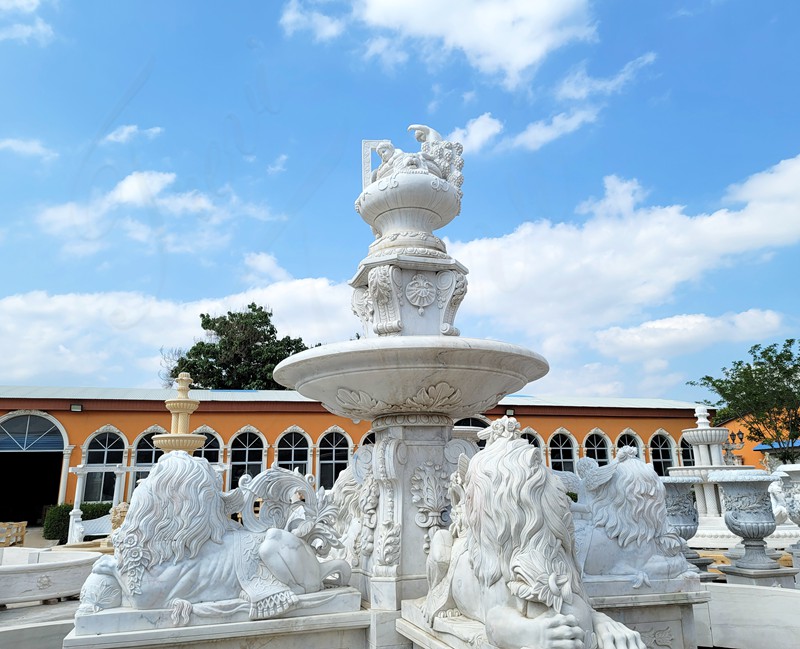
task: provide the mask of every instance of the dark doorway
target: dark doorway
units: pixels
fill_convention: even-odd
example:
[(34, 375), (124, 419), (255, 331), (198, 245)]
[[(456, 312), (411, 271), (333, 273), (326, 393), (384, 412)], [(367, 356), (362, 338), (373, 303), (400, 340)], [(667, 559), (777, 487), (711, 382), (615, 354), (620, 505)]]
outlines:
[(42, 526), (44, 508), (57, 503), (63, 456), (63, 452), (0, 452), (0, 474), (7, 477), (7, 488), (3, 490), (3, 497), (0, 501), (0, 520), (10, 522), (27, 521), (30, 527)]

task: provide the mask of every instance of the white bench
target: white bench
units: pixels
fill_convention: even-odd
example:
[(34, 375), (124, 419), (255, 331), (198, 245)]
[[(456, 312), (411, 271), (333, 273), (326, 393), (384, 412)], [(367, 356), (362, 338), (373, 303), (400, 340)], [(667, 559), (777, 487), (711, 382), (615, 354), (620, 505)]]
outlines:
[(87, 537), (96, 537), (98, 536), (105, 537), (111, 534), (112, 528), (110, 513), (98, 518), (89, 520), (82, 520), (78, 525), (77, 534), (78, 538), (78, 542), (82, 542)]

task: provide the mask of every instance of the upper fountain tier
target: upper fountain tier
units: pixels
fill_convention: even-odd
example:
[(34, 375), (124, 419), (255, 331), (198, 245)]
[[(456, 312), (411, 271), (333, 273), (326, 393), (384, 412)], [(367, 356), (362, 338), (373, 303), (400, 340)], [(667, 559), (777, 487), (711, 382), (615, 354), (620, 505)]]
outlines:
[[(376, 238), (350, 283), (353, 288), (352, 306), (363, 325), (366, 338), (314, 348), (285, 359), (275, 368), (274, 377), (280, 383), (320, 402), (332, 412), (354, 419), (372, 420), (375, 430), (400, 423), (411, 426), (452, 424), (453, 420), (493, 408), (502, 397), (545, 375), (549, 368), (545, 359), (528, 349), (500, 342), (461, 338), (453, 323), (457, 309), (467, 292), (466, 268), (447, 254), (446, 246), (432, 231), (449, 223), (460, 212), (462, 173), (461, 144), (446, 141), (428, 126), (412, 125), (422, 150), (413, 154), (402, 151), (387, 140), (363, 141), (362, 150), (363, 187), (355, 205), (361, 217), (370, 225)], [(380, 155), (381, 165), (372, 170), (372, 151)]]
[[(455, 314), (467, 291), (466, 268), (448, 255), (444, 243), (432, 232), (453, 220), (460, 210), (463, 159), (461, 144), (446, 141), (434, 130), (427, 126), (413, 125), (408, 129), (414, 131), (422, 149), (418, 152), (404, 152), (387, 140), (365, 141), (363, 145), (363, 190), (354, 204), (362, 219), (370, 225), (376, 238), (350, 283), (354, 290), (352, 305), (364, 328), (365, 335), (459, 335), (453, 324)], [(375, 170), (370, 167), (373, 149), (382, 161)]]

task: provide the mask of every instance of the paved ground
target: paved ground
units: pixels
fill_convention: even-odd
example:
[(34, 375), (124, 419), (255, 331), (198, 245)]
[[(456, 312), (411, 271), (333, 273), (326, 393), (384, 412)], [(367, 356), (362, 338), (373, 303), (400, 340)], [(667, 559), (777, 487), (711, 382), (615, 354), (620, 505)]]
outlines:
[(22, 547), (50, 547), (57, 544), (57, 541), (44, 539), (42, 535), (42, 527), (27, 527), (26, 532), (25, 541)]

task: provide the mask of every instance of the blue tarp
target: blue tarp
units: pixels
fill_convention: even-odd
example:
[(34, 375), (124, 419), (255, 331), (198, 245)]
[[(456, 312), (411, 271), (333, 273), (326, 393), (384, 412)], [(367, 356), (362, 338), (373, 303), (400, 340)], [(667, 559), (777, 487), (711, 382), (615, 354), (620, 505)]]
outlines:
[[(758, 451), (765, 451), (786, 448), (790, 447), (788, 443), (780, 443), (774, 442), (769, 444), (765, 443), (761, 443), (755, 446), (753, 450)], [(790, 445), (796, 448), (800, 446), (800, 439), (795, 441)]]

